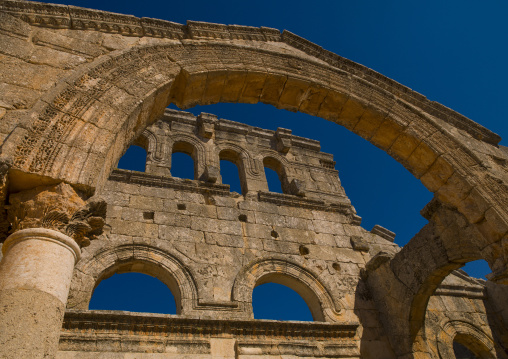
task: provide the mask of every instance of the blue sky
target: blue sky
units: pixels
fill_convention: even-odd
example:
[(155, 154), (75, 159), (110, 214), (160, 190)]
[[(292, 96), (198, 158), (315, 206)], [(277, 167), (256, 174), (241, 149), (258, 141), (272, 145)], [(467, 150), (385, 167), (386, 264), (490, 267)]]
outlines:
[[(316, 43), (324, 48), (375, 70), (470, 118), (508, 139), (508, 122), (504, 111), (508, 73), (506, 66), (508, 35), (508, 3), (500, 0), (481, 2), (465, 0), (429, 1), (275, 1), (261, 0), (254, 2), (230, 1), (118, 1), (56, 1), (56, 2), (145, 17), (152, 17), (183, 23), (189, 20), (271, 27), (281, 30), (286, 29)], [(431, 194), (399, 164), (383, 152), (343, 128), (323, 120), (276, 109), (267, 105), (220, 104), (186, 110), (197, 114), (202, 111), (214, 113), (220, 117), (270, 129), (280, 127), (291, 128), (294, 134), (320, 140), (324, 151), (334, 154), (341, 181), (359, 215), (363, 217), (363, 226), (369, 231), (374, 224), (379, 224), (397, 233), (396, 242), (403, 246), (426, 222), (418, 213), (431, 198)], [(465, 268), (475, 276), (482, 276), (487, 270), (484, 265)], [(508, 144), (504, 139), (500, 144)]]

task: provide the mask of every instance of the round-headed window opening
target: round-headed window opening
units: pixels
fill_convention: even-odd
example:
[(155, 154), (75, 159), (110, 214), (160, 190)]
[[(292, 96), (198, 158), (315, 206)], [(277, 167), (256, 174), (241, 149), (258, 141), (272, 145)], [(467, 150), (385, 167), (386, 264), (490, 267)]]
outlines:
[(239, 154), (231, 150), (224, 150), (219, 153), (220, 165), (220, 173), (222, 180), (222, 184), (230, 184), (230, 190), (236, 192), (244, 194), (247, 192), (246, 184), (246, 180), (245, 176), (243, 172), (243, 166), (242, 161)]
[[(260, 278), (256, 283), (255, 288), (264, 284), (273, 283), (287, 287), (297, 293), (306, 304), (314, 321), (325, 321), (321, 304), (316, 294), (304, 283), (297, 279), (287, 275), (278, 273), (271, 273), (273, 274), (268, 274)], [(284, 301), (284, 298), (277, 298), (283, 301)], [(306, 320), (304, 319), (293, 319), (296, 320)], [(254, 294), (253, 299), (254, 301)]]
[(279, 161), (275, 159), (270, 157), (263, 158), (263, 164), (266, 178), (268, 186), (270, 192), (282, 193), (286, 193), (285, 188), (287, 188), (285, 171), (283, 165)]
[(179, 141), (174, 143), (172, 151), (171, 168), (171, 173), (173, 177), (192, 179), (197, 179), (198, 175), (196, 155), (196, 151), (194, 147), (190, 144), (186, 142)]
[(89, 310), (121, 310), (156, 313), (171, 314), (181, 314), (181, 293), (177, 283), (170, 273), (164, 271), (161, 267), (151, 263), (137, 261), (115, 266), (104, 272), (96, 283), (89, 305)]

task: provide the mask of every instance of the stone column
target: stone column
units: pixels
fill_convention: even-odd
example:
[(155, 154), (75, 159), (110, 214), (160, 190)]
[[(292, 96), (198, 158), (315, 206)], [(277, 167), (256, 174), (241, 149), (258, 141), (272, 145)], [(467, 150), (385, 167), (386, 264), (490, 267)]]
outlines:
[(106, 203), (97, 197), (85, 201), (86, 196), (76, 191), (68, 184), (61, 183), (56, 185), (44, 186), (9, 195), (8, 217), (11, 234), (5, 241), (2, 247), (3, 257), (0, 263), (0, 358), (25, 358), (29, 359), (46, 358), (55, 358), (57, 352), (60, 333), (74, 267), (80, 256), (80, 248), (85, 246), (102, 233), (106, 211)]
[(54, 358), (58, 349), (58, 343), (74, 266), (80, 257), (80, 248), (72, 238), (55, 230), (42, 228), (31, 228), (18, 231), (8, 237), (2, 248), (3, 258), (0, 267), (0, 358)]

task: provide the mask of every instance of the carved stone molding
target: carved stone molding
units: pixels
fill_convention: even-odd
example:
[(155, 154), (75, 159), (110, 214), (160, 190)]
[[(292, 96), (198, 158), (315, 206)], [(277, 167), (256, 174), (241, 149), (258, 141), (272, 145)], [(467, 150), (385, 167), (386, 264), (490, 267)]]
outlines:
[(98, 335), (103, 333), (128, 331), (137, 335), (146, 335), (177, 336), (181, 333), (191, 336), (223, 336), (234, 335), (238, 337), (255, 338), (272, 337), (326, 340), (333, 339), (353, 339), (356, 334), (358, 323), (336, 323), (280, 321), (262, 320), (251, 321), (243, 320), (216, 320), (185, 318), (169, 315), (160, 314), (128, 313), (117, 311), (94, 311), (68, 310), (65, 315), (63, 330), (63, 337), (77, 336), (94, 333)]
[(56, 185), (42, 186), (10, 195), (8, 208), (8, 219), (11, 226), (10, 233), (29, 228), (44, 228), (58, 231), (74, 239), (80, 247), (88, 246), (90, 242), (102, 233), (106, 215), (106, 202), (99, 198), (92, 198), (87, 201), (68, 184), (61, 183)]

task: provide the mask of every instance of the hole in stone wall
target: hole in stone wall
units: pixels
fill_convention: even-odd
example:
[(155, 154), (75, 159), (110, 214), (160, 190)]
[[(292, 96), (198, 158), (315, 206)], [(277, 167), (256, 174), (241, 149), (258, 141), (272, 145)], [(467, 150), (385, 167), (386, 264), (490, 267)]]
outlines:
[(257, 286), (253, 291), (252, 302), (255, 319), (286, 320), (313, 321), (311, 312), (307, 304), (301, 296), (295, 291), (284, 285), (273, 283), (268, 283)]
[(177, 209), (180, 210), (186, 210), (186, 204), (180, 203), (178, 204), (177, 205)]
[(247, 222), (247, 215), (245, 214), (240, 214), (238, 218), (241, 222)]
[(308, 248), (309, 247), (307, 247), (303, 245), (302, 244), (299, 248), (299, 251), (300, 255), (308, 255), (310, 252)]
[(272, 229), (271, 234), (272, 238), (276, 239), (277, 237), (278, 239), (279, 235), (277, 231), (273, 230)]
[(332, 268), (338, 272), (340, 272), (341, 268), (340, 264), (336, 262), (332, 264)]
[(154, 212), (143, 212), (143, 218), (146, 220), (153, 220), (154, 218)]
[(135, 145), (131, 145), (120, 159), (117, 168), (122, 169), (144, 172), (146, 165), (147, 151), (143, 148)]
[(176, 314), (176, 308), (175, 299), (170, 289), (163, 283), (159, 280), (148, 275), (134, 272), (129, 273), (115, 274), (99, 283), (92, 296), (89, 307), (90, 310), (120, 310), (136, 312), (144, 312), (168, 314)]

